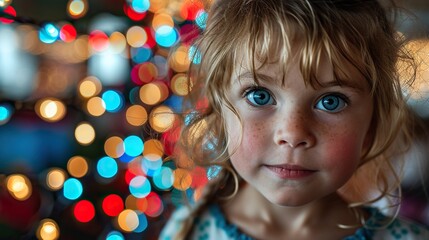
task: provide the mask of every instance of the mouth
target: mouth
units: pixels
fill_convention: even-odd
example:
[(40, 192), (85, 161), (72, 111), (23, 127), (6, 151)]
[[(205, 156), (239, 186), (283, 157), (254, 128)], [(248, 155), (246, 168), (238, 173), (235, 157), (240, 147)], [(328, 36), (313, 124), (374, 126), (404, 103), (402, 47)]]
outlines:
[(283, 165), (264, 165), (264, 167), (277, 176), (283, 179), (299, 179), (308, 177), (312, 175), (318, 171), (309, 169), (296, 165), (293, 165), (285, 164)]

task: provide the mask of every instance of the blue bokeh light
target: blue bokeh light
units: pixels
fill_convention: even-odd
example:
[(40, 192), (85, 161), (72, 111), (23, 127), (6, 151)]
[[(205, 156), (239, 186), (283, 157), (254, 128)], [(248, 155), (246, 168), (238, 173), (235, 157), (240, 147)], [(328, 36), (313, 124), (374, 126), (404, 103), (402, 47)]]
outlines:
[(112, 158), (107, 156), (102, 158), (97, 162), (97, 171), (100, 176), (104, 178), (111, 178), (115, 176), (117, 174), (118, 170), (118, 165), (116, 161)]
[(129, 188), (130, 192), (134, 197), (139, 198), (143, 198), (147, 196), (151, 191), (151, 186), (150, 182), (146, 177), (142, 176), (136, 176), (130, 181)]
[(150, 59), (153, 55), (151, 48), (144, 46), (143, 47), (137, 48), (132, 48), (131, 51), (132, 61), (133, 59), (134, 63), (139, 64), (150, 60)]
[(141, 154), (143, 154), (142, 153), (144, 149), (144, 145), (143, 141), (140, 137), (133, 135), (126, 137), (123, 142), (125, 152), (128, 156), (135, 157)]
[(155, 32), (155, 39), (158, 44), (159, 45), (163, 47), (170, 47), (174, 45), (177, 42), (178, 38), (178, 34), (175, 28), (167, 25), (162, 25), (164, 26), (160, 26)]
[(154, 184), (158, 189), (162, 190), (166, 190), (170, 189), (173, 185), (174, 181), (173, 172), (171, 168), (163, 166), (157, 171), (153, 174), (153, 180)]
[(60, 32), (59, 28), (52, 23), (47, 23), (40, 28), (39, 33), (39, 40), (43, 42), (49, 44), (53, 43), (59, 38)]
[(148, 0), (132, 0), (131, 5), (130, 5), (132, 9), (136, 12), (141, 13), (143, 13), (149, 10), (150, 6), (150, 1)]
[(124, 106), (124, 102), (123, 97), (120, 93), (114, 90), (108, 90), (102, 94), (102, 98), (104, 102), (106, 107), (106, 111), (111, 112), (117, 112)]
[(117, 231), (112, 231), (110, 232), (109, 232), (106, 238), (106, 240), (123, 240), (125, 239), (123, 235), (121, 235), (123, 234)]
[(75, 200), (79, 198), (82, 194), (83, 192), (83, 188), (82, 184), (78, 179), (74, 178), (69, 178), (64, 182), (63, 189), (63, 193), (64, 197), (70, 200)]

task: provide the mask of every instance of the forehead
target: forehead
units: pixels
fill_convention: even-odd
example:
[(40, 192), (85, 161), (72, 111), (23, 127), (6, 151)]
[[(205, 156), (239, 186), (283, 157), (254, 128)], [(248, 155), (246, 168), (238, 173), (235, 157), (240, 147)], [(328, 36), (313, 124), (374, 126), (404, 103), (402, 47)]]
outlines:
[(270, 61), (260, 62), (257, 52), (251, 56), (245, 51), (237, 55), (232, 74), (230, 85), (242, 81), (252, 81), (258, 85), (261, 81), (266, 82), (280, 86), (285, 86), (286, 79), (291, 78), (303, 81), (314, 88), (331, 85), (335, 82), (336, 85), (342, 85), (352, 87), (364, 91), (369, 90), (369, 85), (359, 70), (351, 63), (345, 59), (340, 60), (341, 65), (336, 67), (334, 60), (330, 58), (326, 52), (321, 52), (320, 56), (316, 59), (308, 67), (302, 64), (302, 58), (310, 58), (313, 56), (303, 56), (305, 53), (300, 45), (296, 44), (292, 46), (287, 59), (283, 59), (279, 56), (283, 51), (278, 52), (271, 51), (272, 56), (264, 57)]

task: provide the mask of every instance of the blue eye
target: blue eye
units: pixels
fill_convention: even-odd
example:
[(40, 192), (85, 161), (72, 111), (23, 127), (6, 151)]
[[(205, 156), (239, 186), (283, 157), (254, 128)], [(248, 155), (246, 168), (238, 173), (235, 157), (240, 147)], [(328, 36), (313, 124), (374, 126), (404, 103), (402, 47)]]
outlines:
[(251, 105), (258, 106), (271, 105), (275, 104), (275, 103), (274, 99), (269, 91), (265, 89), (261, 88), (255, 88), (257, 89), (252, 89), (247, 91), (245, 94), (246, 99), (248, 100)]
[(342, 97), (337, 95), (334, 95), (330, 94), (332, 95), (327, 95), (323, 97), (317, 102), (316, 107), (318, 109), (329, 112), (335, 113), (340, 111), (346, 107), (347, 106), (347, 102), (343, 99), (346, 97)]

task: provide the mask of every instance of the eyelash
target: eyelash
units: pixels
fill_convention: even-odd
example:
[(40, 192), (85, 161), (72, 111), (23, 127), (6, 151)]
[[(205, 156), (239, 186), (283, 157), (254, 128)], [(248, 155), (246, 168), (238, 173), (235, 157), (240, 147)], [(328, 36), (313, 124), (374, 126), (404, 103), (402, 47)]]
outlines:
[(261, 107), (266, 105), (257, 105), (249, 101), (248, 96), (252, 93), (259, 90), (266, 91), (270, 96), (272, 98), (273, 104), (268, 104), (271, 105), (275, 105), (276, 103), (276, 101), (271, 91), (264, 87), (258, 86), (257, 85), (244, 89), (242, 94), (242, 98), (246, 99), (249, 105), (256, 107)]

